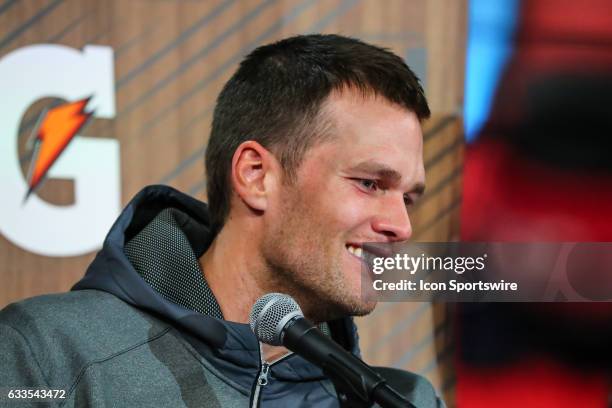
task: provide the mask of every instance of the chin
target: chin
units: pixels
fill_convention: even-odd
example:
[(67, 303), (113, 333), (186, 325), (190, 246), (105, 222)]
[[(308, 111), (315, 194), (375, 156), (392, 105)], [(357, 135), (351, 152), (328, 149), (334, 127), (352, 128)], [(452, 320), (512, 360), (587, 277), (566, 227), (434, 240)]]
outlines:
[(364, 316), (370, 314), (375, 309), (377, 302), (373, 300), (364, 300), (358, 295), (356, 296), (345, 296), (342, 298), (336, 300), (338, 301), (334, 306), (327, 309), (335, 311), (334, 316), (325, 320), (332, 320), (334, 319), (352, 316)]
[(365, 316), (371, 313), (375, 308), (377, 304), (377, 301), (361, 301), (359, 305), (355, 308), (354, 308), (352, 314), (351, 312), (351, 316)]
[(343, 303), (347, 315), (356, 316), (364, 316), (372, 312), (375, 308), (377, 304), (376, 293), (367, 289), (371, 288), (371, 284), (365, 283), (365, 287), (362, 287), (362, 280), (366, 279), (366, 283), (371, 279), (367, 276), (364, 275), (362, 270), (361, 279), (351, 280), (349, 284), (351, 287), (351, 294), (345, 294), (339, 301)]
[(372, 312), (376, 306), (376, 302), (365, 302), (359, 297), (355, 298), (350, 296), (339, 297), (337, 293), (333, 297), (322, 295), (317, 296), (318, 301), (308, 307), (303, 309), (305, 316), (314, 323), (320, 323), (352, 316), (364, 316)]

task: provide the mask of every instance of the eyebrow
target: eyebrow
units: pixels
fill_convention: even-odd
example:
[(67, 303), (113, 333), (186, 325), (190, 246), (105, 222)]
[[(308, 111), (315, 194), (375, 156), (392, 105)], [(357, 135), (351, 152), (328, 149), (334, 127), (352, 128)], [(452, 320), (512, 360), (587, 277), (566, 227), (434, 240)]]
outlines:
[[(397, 183), (401, 180), (402, 176), (399, 172), (385, 164), (375, 161), (368, 161), (362, 162), (351, 168), (351, 170), (374, 175), (379, 178)], [(411, 188), (410, 192), (421, 196), (425, 190), (425, 184), (418, 182)]]

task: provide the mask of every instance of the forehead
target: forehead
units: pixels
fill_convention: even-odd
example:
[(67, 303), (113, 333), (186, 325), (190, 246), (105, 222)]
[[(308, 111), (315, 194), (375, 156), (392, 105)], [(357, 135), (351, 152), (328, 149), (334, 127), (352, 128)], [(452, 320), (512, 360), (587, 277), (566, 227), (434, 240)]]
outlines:
[[(345, 90), (341, 92), (333, 92), (323, 105), (322, 110), (325, 120), (330, 121), (332, 137), (329, 142), (319, 146), (320, 160), (333, 167), (353, 166), (365, 161), (379, 162), (398, 171), (406, 178), (410, 178), (414, 181), (424, 181), (424, 172), (422, 160), (422, 133), (420, 123), (415, 113), (376, 95), (365, 95), (361, 92), (353, 90)], [(324, 156), (328, 156), (326, 162)]]

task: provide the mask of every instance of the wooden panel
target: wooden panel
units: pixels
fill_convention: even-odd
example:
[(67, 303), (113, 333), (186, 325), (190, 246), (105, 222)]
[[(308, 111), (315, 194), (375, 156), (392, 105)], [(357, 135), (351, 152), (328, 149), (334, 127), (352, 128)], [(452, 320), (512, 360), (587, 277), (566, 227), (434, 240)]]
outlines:
[[(443, 241), (456, 238), (461, 191), (462, 137), (460, 112), (463, 98), (463, 84), (466, 0), (296, 0), (260, 1), (64, 0), (25, 0), (0, 4), (0, 57), (29, 44), (56, 43), (80, 49), (89, 44), (106, 45), (113, 47), (117, 116), (113, 119), (94, 119), (87, 126), (87, 135), (119, 139), (121, 148), (121, 194), (123, 205), (146, 184), (166, 183), (201, 199), (205, 199), (203, 156), (216, 96), (243, 56), (256, 46), (298, 33), (331, 32), (354, 36), (389, 48), (403, 57), (423, 79), (434, 116), (425, 126), (425, 156), (428, 184), (427, 193), (412, 215), (415, 239), (422, 241)], [(444, 306), (414, 303), (382, 304), (371, 316), (359, 320), (365, 360), (378, 364), (395, 365), (423, 373), (452, 401), (452, 370), (448, 364), (452, 344)], [(0, 235), (0, 307), (22, 298), (45, 293), (65, 291), (82, 276), (94, 253), (74, 257), (54, 258), (31, 254)], [(18, 152), (25, 173), (28, 165), (27, 140), (43, 107), (59, 102), (50, 99), (33, 104), (21, 121)], [(74, 184), (69, 180), (48, 180), (36, 193), (46, 200), (62, 206), (74, 201)]]

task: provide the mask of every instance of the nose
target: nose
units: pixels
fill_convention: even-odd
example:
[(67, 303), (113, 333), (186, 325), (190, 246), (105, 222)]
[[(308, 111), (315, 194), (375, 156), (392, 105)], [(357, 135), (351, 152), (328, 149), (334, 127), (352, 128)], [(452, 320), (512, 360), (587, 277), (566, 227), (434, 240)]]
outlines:
[(410, 220), (404, 201), (403, 195), (399, 193), (399, 198), (396, 196), (389, 196), (387, 200), (384, 200), (384, 204), (380, 210), (379, 215), (372, 220), (372, 227), (375, 232), (387, 236), (392, 242), (408, 240), (412, 234), (412, 228)]

